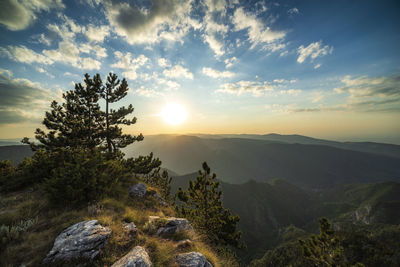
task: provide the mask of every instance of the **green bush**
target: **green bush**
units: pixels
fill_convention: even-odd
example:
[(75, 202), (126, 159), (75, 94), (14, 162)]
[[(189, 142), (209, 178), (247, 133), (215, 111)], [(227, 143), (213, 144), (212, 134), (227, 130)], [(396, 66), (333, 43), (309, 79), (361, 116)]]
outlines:
[(98, 150), (72, 149), (64, 149), (52, 153), (51, 159), (53, 168), (43, 182), (43, 188), (53, 205), (76, 206), (101, 199), (110, 192), (119, 180), (124, 175), (124, 169), (119, 160), (107, 159), (105, 155)]
[(6, 192), (13, 191), (23, 188), (32, 184), (32, 170), (31, 166), (33, 162), (31, 158), (26, 158), (16, 166), (13, 166), (10, 161), (4, 160), (0, 162), (0, 184), (1, 190)]

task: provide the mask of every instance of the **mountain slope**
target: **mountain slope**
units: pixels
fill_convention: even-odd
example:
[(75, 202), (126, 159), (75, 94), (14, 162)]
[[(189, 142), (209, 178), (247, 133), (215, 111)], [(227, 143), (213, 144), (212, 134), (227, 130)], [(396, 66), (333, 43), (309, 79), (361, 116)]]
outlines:
[[(243, 233), (243, 240), (247, 243), (248, 250), (238, 252), (242, 259), (247, 262), (254, 258), (260, 257), (264, 254), (266, 249), (270, 249), (278, 245), (282, 240), (286, 240), (288, 235), (292, 236), (306, 233), (302, 230), (314, 232), (318, 229), (317, 218), (324, 216), (336, 222), (364, 224), (400, 224), (400, 183), (392, 182), (385, 182), (369, 184), (355, 184), (342, 186), (337, 188), (320, 191), (307, 191), (282, 180), (274, 180), (267, 183), (251, 181), (241, 184), (230, 184), (221, 182), (224, 206), (240, 216), (239, 227)], [(193, 173), (172, 178), (172, 188), (174, 193), (179, 187), (186, 189), (190, 180), (194, 180), (198, 174)], [(293, 229), (287, 234), (288, 229)]]
[(163, 166), (178, 173), (189, 173), (195, 171), (202, 162), (206, 161), (219, 176), (222, 181), (233, 183), (242, 183), (251, 179), (258, 181), (267, 181), (275, 178), (284, 179), (302, 187), (321, 188), (351, 183), (400, 180), (400, 158), (336, 148), (331, 146), (279, 143), (275, 141), (270, 141), (250, 139), (231, 138), (217, 139), (218, 138), (208, 139), (191, 136), (160, 135), (146, 137), (144, 141), (129, 147), (123, 151), (129, 156), (135, 156), (152, 152), (163, 161)]

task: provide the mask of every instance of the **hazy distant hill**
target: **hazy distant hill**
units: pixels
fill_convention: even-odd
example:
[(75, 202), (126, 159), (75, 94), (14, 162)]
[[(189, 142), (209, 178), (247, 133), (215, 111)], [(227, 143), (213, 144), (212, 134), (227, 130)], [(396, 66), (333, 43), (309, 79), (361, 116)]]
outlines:
[(261, 135), (247, 134), (240, 134), (232, 135), (234, 134), (218, 135), (194, 135), (203, 138), (242, 138), (260, 140), (265, 140), (278, 142), (285, 143), (296, 144), (294, 143), (302, 144), (319, 145), (323, 145), (330, 146), (338, 148), (370, 153), (379, 154), (400, 158), (400, 145), (389, 144), (372, 142), (341, 142), (318, 139), (300, 135), (285, 135), (275, 134), (270, 134)]
[(33, 153), (28, 145), (10, 145), (6, 146), (0, 146), (0, 160), (11, 160), (14, 164), (18, 163), (24, 159), (25, 157), (29, 157), (33, 155)]
[(216, 172), (221, 180), (231, 183), (242, 183), (251, 179), (258, 181), (267, 181), (275, 178), (284, 179), (297, 185), (316, 188), (352, 183), (400, 180), (400, 158), (386, 156), (381, 153), (375, 154), (337, 148), (332, 146), (324, 145), (309, 145), (296, 143), (292, 144), (268, 140), (260, 140), (244, 138), (203, 138), (192, 136), (160, 135), (145, 137), (144, 141), (133, 145), (124, 150), (128, 157), (152, 152), (162, 160), (164, 167), (181, 174), (193, 172), (198, 169), (203, 161), (207, 161), (212, 170)]

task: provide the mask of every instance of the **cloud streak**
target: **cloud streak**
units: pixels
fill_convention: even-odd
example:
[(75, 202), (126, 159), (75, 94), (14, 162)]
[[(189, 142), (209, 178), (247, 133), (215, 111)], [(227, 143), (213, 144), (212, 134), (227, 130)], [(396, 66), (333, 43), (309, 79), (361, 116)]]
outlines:
[(12, 74), (6, 70), (0, 70), (0, 124), (6, 124), (17, 123), (25, 121), (39, 121), (43, 116), (43, 112), (48, 106), (53, 99), (60, 99), (59, 95), (49, 90), (44, 88), (39, 84), (26, 79), (16, 78), (12, 78)]
[[(302, 44), (297, 50), (298, 56), (297, 61), (298, 63), (302, 63), (306, 61), (309, 57), (311, 61), (311, 62), (318, 57), (322, 57), (332, 53), (334, 48), (327, 45), (324, 46), (321, 41), (318, 42), (316, 42), (312, 43), (305, 47)], [(320, 67), (320, 63), (315, 66), (316, 69)]]

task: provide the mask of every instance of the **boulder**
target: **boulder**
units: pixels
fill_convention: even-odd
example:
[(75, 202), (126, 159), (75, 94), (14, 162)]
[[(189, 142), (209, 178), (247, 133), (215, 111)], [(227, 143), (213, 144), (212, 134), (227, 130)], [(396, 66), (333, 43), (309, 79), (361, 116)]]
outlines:
[(137, 183), (139, 184), (132, 185), (129, 190), (129, 195), (132, 197), (137, 197), (141, 198), (145, 196), (147, 191), (147, 188), (145, 184), (143, 183)]
[(127, 254), (112, 265), (112, 267), (151, 267), (152, 265), (149, 256), (144, 248), (140, 246), (136, 246)]
[(138, 229), (137, 229), (136, 225), (132, 222), (130, 223), (123, 223), (123, 227), (125, 232), (129, 235), (132, 236), (136, 235)]
[(209, 262), (207, 260), (203, 254), (196, 252), (188, 252), (190, 253), (186, 253), (178, 254), (176, 257), (176, 263), (177, 261), (179, 267), (213, 267), (213, 265)]
[(187, 219), (183, 218), (179, 218), (171, 217), (161, 218), (158, 216), (149, 216), (149, 220), (150, 222), (158, 227), (156, 233), (159, 236), (168, 236), (185, 231), (193, 231), (193, 228)]
[(90, 221), (84, 221), (73, 225), (64, 230), (55, 240), (53, 247), (44, 260), (44, 263), (52, 263), (57, 261), (61, 261), (65, 262), (79, 258), (84, 258), (90, 260), (94, 259), (99, 255), (99, 250), (105, 246), (112, 231), (110, 228), (100, 225), (97, 220), (92, 220)]

